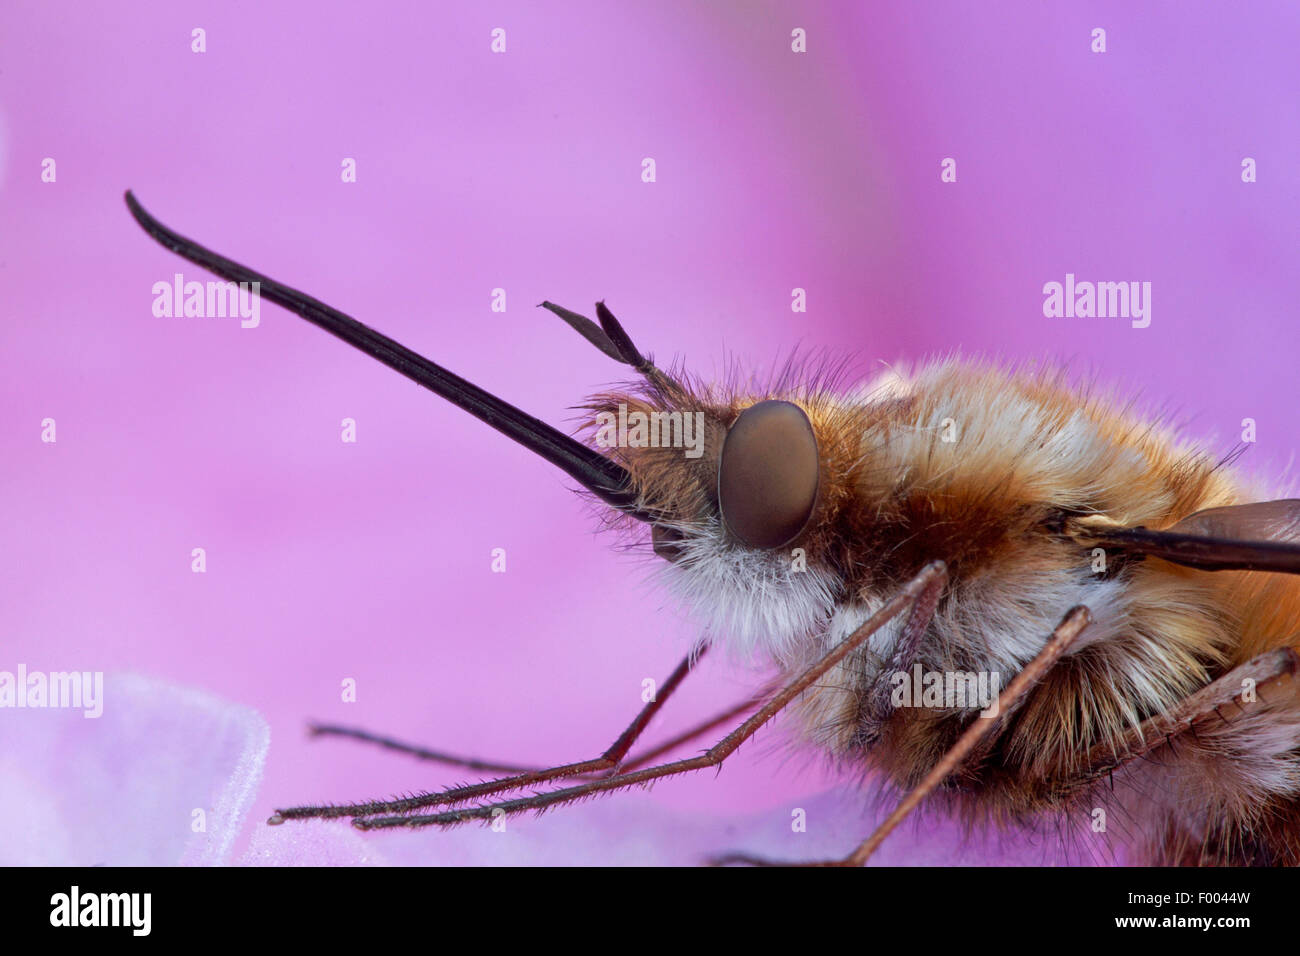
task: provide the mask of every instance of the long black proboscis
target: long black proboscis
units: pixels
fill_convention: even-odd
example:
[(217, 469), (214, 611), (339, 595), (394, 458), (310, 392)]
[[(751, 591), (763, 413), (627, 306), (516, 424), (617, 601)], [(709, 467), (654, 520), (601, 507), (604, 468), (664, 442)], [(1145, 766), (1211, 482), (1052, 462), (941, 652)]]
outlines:
[(288, 309), (461, 408), (564, 471), (607, 504), (639, 520), (653, 521), (653, 517), (636, 509), (628, 472), (615, 462), (349, 316), (313, 298), (216, 253), (166, 227), (144, 209), (129, 189), (124, 196), (129, 210), (145, 232), (168, 249), (224, 279), (235, 282), (259, 282), (260, 296)]

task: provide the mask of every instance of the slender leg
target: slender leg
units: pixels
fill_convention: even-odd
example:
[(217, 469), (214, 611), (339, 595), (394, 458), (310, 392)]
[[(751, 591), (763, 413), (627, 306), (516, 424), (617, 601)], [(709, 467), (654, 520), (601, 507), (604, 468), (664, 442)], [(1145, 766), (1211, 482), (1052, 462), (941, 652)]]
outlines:
[(457, 809), (431, 815), (391, 816), (357, 815), (352, 824), (363, 829), (402, 827), (447, 826), (475, 819), (489, 820), (501, 815), (542, 809), (575, 801), (594, 794), (613, 791), (662, 778), (718, 765), (761, 727), (891, 619), (913, 604), (932, 582), (945, 572), (944, 562), (932, 562), (856, 631), (786, 685), (754, 714), (712, 748), (700, 756), (633, 771), (619, 773), (580, 785), (493, 804)]
[(923, 638), (929, 626), (947, 583), (948, 577), (945, 567), (933, 577), (918, 596), (896, 642), (894, 652), (888, 664), (882, 669), (868, 692), (858, 724), (875, 730), (861, 736), (859, 745), (869, 747), (892, 712), (891, 698), (892, 693), (891, 675), (903, 672), (910, 672), (915, 661)]
[[(619, 738), (598, 758), (545, 769), (526, 769), (509, 777), (453, 789), (438, 793), (427, 793), (397, 800), (335, 805), (305, 806), (279, 809), (267, 820), (270, 825), (278, 825), (290, 819), (351, 817), (408, 812), (429, 807), (452, 804), (481, 796), (560, 778), (580, 777), (616, 768), (653, 717), (677, 688), (707, 650), (707, 645), (683, 659), (658, 690), (655, 700), (647, 703)], [(360, 739), (370, 739), (386, 747), (412, 752), (420, 749), (381, 738), (367, 736)], [(362, 732), (350, 732), (348, 736), (359, 736)], [(439, 754), (433, 760), (446, 756)]]
[(720, 726), (729, 723), (741, 715), (756, 708), (780, 688), (780, 683), (769, 683), (751, 697), (653, 748), (632, 758), (615, 768), (615, 772), (626, 772), (649, 765), (658, 758)]
[[(804, 866), (862, 866), (888, 835), (948, 776), (957, 769), (976, 746), (997, 723), (996, 719), (982, 719), (977, 717), (948, 752), (939, 760), (917, 787), (907, 794), (894, 810), (865, 841), (844, 859), (797, 864)], [(1092, 619), (1087, 607), (1077, 606), (1069, 611), (1039, 654), (1015, 677), (998, 698), (998, 713), (1012, 710), (1026, 697), (1056, 663)], [(730, 855), (713, 861), (717, 863), (744, 863), (754, 865), (773, 865), (768, 861), (742, 855)]]
[(1194, 736), (1196, 725), (1211, 718), (1229, 722), (1241, 716), (1248, 705), (1237, 700), (1243, 696), (1244, 681), (1251, 680), (1256, 691), (1300, 670), (1300, 658), (1291, 648), (1280, 648), (1262, 654), (1228, 672), (1187, 697), (1166, 713), (1153, 716), (1135, 728), (1130, 728), (1115, 748), (1102, 744), (1093, 747), (1083, 761), (1082, 769), (1065, 780), (1053, 781), (1053, 793), (1065, 796), (1086, 788), (1137, 757), (1143, 756), (1161, 745), (1173, 746), (1173, 738), (1189, 730)]
[(309, 726), (309, 734), (314, 737), (330, 736), (347, 738), (377, 745), (383, 748), (410, 755), (422, 760), (478, 771), (517, 774), (535, 771), (540, 768), (459, 756), (429, 749), (372, 733), (363, 729), (324, 724), (314, 724)]
[[(423, 760), (474, 770), (518, 775), (544, 772), (545, 768), (482, 760), (478, 758), (464, 757), (433, 750), (371, 733), (362, 729), (328, 725), (311, 725), (309, 731), (312, 736), (336, 736), (370, 743)], [(779, 685), (769, 684), (750, 697), (621, 764), (617, 769), (625, 771), (642, 766), (755, 708), (772, 693), (779, 689)]]

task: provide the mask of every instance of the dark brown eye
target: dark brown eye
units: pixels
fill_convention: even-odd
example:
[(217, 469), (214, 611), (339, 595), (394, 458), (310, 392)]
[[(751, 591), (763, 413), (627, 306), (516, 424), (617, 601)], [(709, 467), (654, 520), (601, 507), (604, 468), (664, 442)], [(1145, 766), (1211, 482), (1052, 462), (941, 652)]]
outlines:
[(719, 504), (723, 519), (730, 532), (751, 548), (777, 548), (793, 540), (806, 526), (815, 504), (819, 482), (819, 457), (816, 439), (810, 421), (802, 409), (788, 401), (762, 401), (743, 411), (729, 430), (724, 441), (719, 467), (718, 484)]

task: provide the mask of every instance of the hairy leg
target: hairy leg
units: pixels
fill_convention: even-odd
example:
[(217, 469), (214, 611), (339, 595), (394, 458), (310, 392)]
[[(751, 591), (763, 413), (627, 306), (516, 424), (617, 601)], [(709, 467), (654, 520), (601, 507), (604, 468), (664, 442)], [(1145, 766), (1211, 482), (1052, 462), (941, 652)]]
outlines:
[(311, 724), (308, 729), (311, 737), (339, 737), (377, 745), (383, 748), (412, 756), (418, 759), (466, 769), (488, 772), (515, 774), (524, 773), (541, 769), (536, 767), (455, 755), (400, 741), (394, 738), (378, 735), (360, 728), (323, 724)]
[[(333, 805), (305, 806), (278, 809), (267, 822), (273, 826), (292, 819), (355, 817), (364, 815), (402, 813), (435, 806), (448, 805), (481, 796), (555, 779), (579, 777), (616, 768), (653, 717), (672, 695), (707, 650), (705, 646), (684, 658), (660, 687), (653, 701), (648, 702), (622, 734), (600, 757), (550, 768), (536, 769), (524, 768), (505, 778), (461, 787), (437, 793), (428, 793), (395, 800)], [(441, 761), (448, 755), (413, 747), (383, 738), (373, 737), (360, 731), (347, 731), (344, 735), (372, 741), (389, 748)], [(475, 761), (484, 769), (493, 769), (487, 763)], [(465, 765), (464, 758), (453, 758), (453, 762)]]
[(1092, 747), (1074, 770), (1047, 784), (1062, 804), (1085, 800), (1095, 790), (1099, 804), (1116, 801), (1127, 817), (1138, 816), (1144, 820), (1130, 846), (1129, 864), (1194, 866), (1261, 865), (1297, 865), (1300, 861), (1300, 806), (1292, 782), (1300, 769), (1300, 685), (1294, 680), (1300, 664), (1294, 649), (1280, 648), (1266, 652), (1229, 671), (1160, 714), (1153, 715), (1114, 741)]
[[(795, 864), (802, 866), (863, 866), (888, 835), (932, 792), (969, 757), (971, 753), (999, 723), (998, 718), (976, 717), (958, 740), (913, 790), (909, 792), (871, 835), (843, 859), (811, 862)], [(1086, 607), (1078, 606), (1069, 611), (1039, 654), (1015, 677), (999, 696), (997, 704), (999, 714), (1009, 713), (1018, 707), (1066, 651), (1092, 619)], [(721, 864), (738, 863), (753, 865), (773, 865), (771, 861), (737, 854), (719, 858), (712, 862)]]
[[(474, 770), (512, 774), (542, 773), (545, 768), (459, 756), (400, 741), (363, 730), (335, 725), (311, 725), (309, 731), (312, 736), (335, 736), (373, 744), (423, 760)], [(647, 765), (654, 760), (698, 738), (708, 732), (759, 706), (766, 698), (779, 689), (779, 683), (772, 682), (744, 700), (620, 764), (617, 769), (630, 770)]]
[(1241, 700), (1248, 685), (1257, 693), (1282, 678), (1295, 673), (1300, 662), (1295, 652), (1287, 647), (1267, 652), (1233, 669), (1187, 697), (1165, 714), (1158, 714), (1126, 732), (1117, 746), (1099, 745), (1092, 748), (1083, 762), (1081, 770), (1064, 780), (1054, 781), (1053, 789), (1063, 797), (1085, 788), (1133, 760), (1171, 742), (1176, 736), (1194, 729), (1197, 724), (1207, 721), (1233, 721), (1247, 712), (1247, 704)]
[(899, 634), (890, 661), (880, 672), (870, 689), (866, 693), (860, 707), (857, 725), (874, 729), (860, 737), (859, 746), (869, 747), (886, 721), (892, 708), (890, 675), (902, 672), (910, 672), (915, 661), (923, 638), (928, 629), (948, 580), (946, 568), (941, 569), (928, 581), (918, 596)]
[(661, 765), (619, 773), (579, 785), (502, 802), (426, 815), (358, 815), (352, 822), (361, 829), (402, 827), (447, 826), (475, 819), (490, 820), (498, 816), (543, 809), (580, 800), (586, 797), (718, 765), (759, 729), (841, 660), (868, 640), (873, 633), (902, 611), (913, 606), (919, 597), (947, 571), (943, 562), (931, 562), (887, 603), (851, 635), (786, 684), (753, 715), (702, 755)]

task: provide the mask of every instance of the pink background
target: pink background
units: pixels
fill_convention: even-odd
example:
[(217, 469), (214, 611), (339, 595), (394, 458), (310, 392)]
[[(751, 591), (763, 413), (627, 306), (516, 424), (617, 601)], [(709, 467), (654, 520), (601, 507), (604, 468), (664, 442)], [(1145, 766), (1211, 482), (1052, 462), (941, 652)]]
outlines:
[[(0, 386), (0, 669), (133, 671), (214, 694), (265, 714), (273, 743), (252, 821), (276, 805), (372, 797), (446, 784), (465, 776), (343, 742), (307, 741), (307, 718), (351, 723), (447, 749), (505, 760), (560, 762), (601, 751), (639, 708), (642, 679), (664, 677), (695, 636), (690, 623), (646, 583), (648, 565), (613, 549), (555, 470), (369, 359), (268, 303), (256, 330), (230, 319), (154, 318), (151, 285), (176, 273), (207, 279), (140, 233), (120, 199), (128, 186), (164, 223), (351, 313), (540, 418), (569, 428), (575, 405), (620, 369), (533, 304), (546, 297), (584, 312), (605, 296), (642, 347), (709, 375), (729, 356), (764, 367), (799, 345), (854, 353), (860, 367), (956, 350), (1008, 358), (1050, 356), (1175, 412), (1214, 450), (1228, 451), (1248, 416), (1259, 425), (1243, 466), (1281, 482), (1297, 446), (1296, 299), (1300, 245), (1300, 14), (1292, 3), (918, 4), (528, 3), (440, 4), (76, 4), (7, 2), (0, 11), (0, 281), (5, 299)], [(784, 760), (779, 733), (767, 732), (721, 771), (663, 784), (639, 800), (690, 813), (788, 813), (793, 800), (827, 785), (816, 758)], [(1070, 272), (1082, 279), (1151, 281), (1154, 320), (1140, 331), (1121, 319), (1044, 319), (1041, 286)], [(755, 674), (712, 661), (651, 732), (662, 736), (742, 696)], [(207, 548), (207, 574), (190, 573), (191, 548)], [(357, 419), (358, 444), (340, 442), (341, 418)], [(942, 158), (957, 158), (958, 183), (940, 183)], [(1090, 53), (1090, 30), (1107, 29), (1108, 53)], [(808, 53), (790, 52), (792, 27), (808, 30)], [(793, 287), (808, 289), (808, 313), (790, 312)], [(508, 53), (489, 52), (492, 28), (506, 28)], [(340, 182), (342, 158), (357, 159), (358, 183)], [(1259, 182), (1240, 182), (1244, 156), (1257, 159)], [(43, 418), (57, 419), (58, 444), (40, 442)], [(644, 156), (657, 159), (658, 182), (639, 181)], [(495, 547), (508, 550), (508, 573), (490, 573)], [(358, 703), (339, 702), (345, 677), (358, 681)], [(190, 52), (194, 26), (207, 29), (207, 53)], [(40, 182), (42, 158), (57, 160), (57, 183)], [(508, 312), (489, 311), (496, 286), (507, 289)]]

